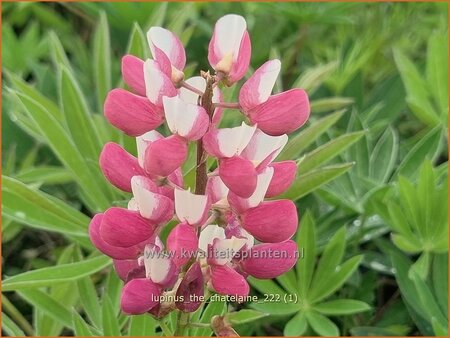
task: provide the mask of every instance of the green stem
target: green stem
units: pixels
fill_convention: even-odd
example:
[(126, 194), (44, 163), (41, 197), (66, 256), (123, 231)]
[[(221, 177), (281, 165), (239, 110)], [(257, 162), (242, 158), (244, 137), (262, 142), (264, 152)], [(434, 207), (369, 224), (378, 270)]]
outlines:
[(207, 323), (189, 323), (188, 325), (189, 327), (206, 328), (211, 328), (211, 325)]
[(11, 318), (23, 331), (23, 332), (29, 336), (34, 336), (34, 331), (32, 327), (29, 323), (15, 307), (9, 300), (6, 296), (2, 295), (2, 307), (3, 309)]
[(170, 329), (164, 321), (164, 320), (161, 319), (159, 322), (159, 326), (161, 327), (162, 331), (165, 336), (172, 336), (172, 333)]
[(179, 311), (177, 323), (177, 327), (175, 331), (174, 336), (184, 336), (185, 329), (186, 329), (189, 323), (189, 319), (190, 315), (191, 314), (180, 311)]

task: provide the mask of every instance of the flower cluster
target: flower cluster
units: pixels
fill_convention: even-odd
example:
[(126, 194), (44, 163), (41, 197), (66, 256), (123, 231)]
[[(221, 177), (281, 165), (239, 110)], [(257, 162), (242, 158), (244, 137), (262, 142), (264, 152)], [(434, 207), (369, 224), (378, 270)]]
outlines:
[[(185, 79), (183, 71), (186, 63), (185, 51), (179, 39), (168, 30), (152, 26), (147, 35), (153, 59), (144, 61), (129, 54), (122, 58), (122, 73), (124, 81), (131, 90), (115, 89), (108, 94), (104, 107), (104, 114), (110, 123), (128, 135), (136, 137), (137, 158), (130, 154), (116, 143), (105, 144), (100, 157), (100, 166), (106, 178), (116, 187), (133, 195), (126, 208), (112, 207), (92, 219), (89, 230), (92, 242), (103, 253), (113, 258), (116, 271), (125, 283), (121, 299), (121, 310), (128, 314), (150, 313), (160, 318), (177, 307), (180, 311), (191, 312), (197, 310), (207, 289), (223, 295), (245, 296), (249, 294), (248, 275), (264, 279), (274, 278), (293, 268), (297, 259), (297, 245), (291, 238), (297, 230), (298, 218), (295, 204), (291, 201), (270, 199), (284, 192), (294, 180), (297, 167), (294, 161), (273, 162), (288, 141), (288, 134), (303, 125), (309, 116), (309, 99), (302, 89), (294, 89), (271, 95), (281, 66), (279, 59), (267, 61), (241, 86), (238, 103), (224, 103), (220, 90), (221, 86), (231, 86), (243, 78), (249, 67), (251, 46), (245, 20), (239, 15), (226, 15), (217, 21), (209, 46), (208, 59), (215, 73), (202, 72), (200, 76)], [(189, 142), (197, 142), (196, 193), (184, 188), (181, 168), (188, 156)], [(225, 108), (240, 109), (248, 122), (231, 128), (218, 128)], [(178, 222), (170, 232), (164, 246), (159, 236), (162, 229), (174, 221)], [(172, 135), (166, 136), (155, 130), (165, 122)]]

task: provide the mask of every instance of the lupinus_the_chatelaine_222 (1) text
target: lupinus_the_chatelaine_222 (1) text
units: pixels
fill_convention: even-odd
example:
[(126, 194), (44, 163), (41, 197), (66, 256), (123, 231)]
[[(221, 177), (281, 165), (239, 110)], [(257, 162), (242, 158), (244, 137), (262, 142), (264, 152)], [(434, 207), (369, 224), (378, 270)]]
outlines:
[[(172, 311), (188, 313), (198, 310), (205, 293), (244, 297), (250, 293), (247, 276), (263, 279), (271, 279), (283, 274), (295, 265), (298, 257), (298, 247), (291, 238), (298, 228), (298, 217), (295, 204), (291, 200), (275, 198), (288, 188), (295, 179), (297, 168), (296, 161), (274, 161), (288, 141), (288, 134), (298, 129), (307, 121), (310, 111), (308, 96), (304, 90), (296, 88), (276, 94), (271, 94), (281, 68), (279, 59), (267, 60), (239, 87), (238, 102), (224, 102), (220, 88), (236, 85), (248, 71), (251, 55), (251, 42), (245, 18), (230, 13), (217, 20), (208, 49), (208, 60), (212, 69), (186, 79), (183, 72), (186, 62), (185, 49), (177, 36), (162, 27), (151, 27), (146, 35), (153, 59), (142, 60), (132, 55), (124, 55), (121, 66), (123, 79), (129, 90), (118, 88), (109, 91), (104, 104), (104, 115), (109, 122), (124, 133), (136, 138), (137, 158), (115, 143), (105, 143), (99, 159), (102, 172), (112, 185), (133, 195), (126, 208), (112, 207), (94, 216), (89, 227), (90, 238), (99, 251), (112, 258), (116, 272), (124, 282), (120, 305), (123, 313), (133, 315), (148, 313), (160, 319)], [(196, 142), (196, 178), (194, 191), (184, 188), (182, 167), (188, 156), (189, 142)], [(224, 109), (235, 109), (241, 111), (245, 121), (229, 128), (219, 128)], [(177, 221), (164, 244), (159, 237), (160, 231), (172, 221)], [(156, 130), (165, 123), (171, 135), (164, 135)]]

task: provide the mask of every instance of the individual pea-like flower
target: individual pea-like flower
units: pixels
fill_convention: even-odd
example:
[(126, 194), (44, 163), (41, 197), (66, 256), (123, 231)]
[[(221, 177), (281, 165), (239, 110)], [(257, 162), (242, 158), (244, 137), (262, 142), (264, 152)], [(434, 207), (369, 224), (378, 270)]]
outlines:
[[(100, 169), (112, 185), (128, 194), (128, 205), (114, 206), (93, 217), (89, 227), (90, 239), (99, 251), (112, 258), (115, 270), (124, 283), (121, 300), (121, 311), (131, 315), (148, 313), (160, 319), (172, 311), (192, 312), (198, 309), (207, 290), (225, 295), (246, 296), (250, 291), (247, 276), (264, 279), (278, 277), (293, 267), (297, 260), (297, 245), (291, 239), (299, 227), (296, 205), (288, 199), (273, 199), (286, 191), (296, 178), (297, 162), (291, 160), (275, 162), (288, 140), (288, 134), (300, 128), (309, 117), (308, 95), (300, 88), (272, 95), (273, 87), (281, 69), (280, 60), (269, 60), (256, 70), (241, 86), (238, 103), (224, 102), (221, 85), (232, 86), (244, 77), (249, 68), (251, 47), (247, 25), (243, 17), (231, 14), (218, 19), (208, 50), (208, 60), (214, 71), (202, 71), (200, 75), (185, 79), (186, 52), (178, 37), (162, 27), (152, 27), (146, 34), (153, 59), (142, 60), (132, 54), (122, 57), (122, 77), (128, 89), (116, 88), (108, 93), (104, 106), (105, 117), (113, 126), (136, 139), (136, 149), (126, 150), (122, 145), (112, 142), (106, 143), (99, 157)], [(245, 120), (226, 127), (219, 125), (226, 108), (239, 110)], [(194, 172), (186, 172), (186, 161), (192, 161), (193, 142), (195, 146), (195, 182), (191, 182)]]

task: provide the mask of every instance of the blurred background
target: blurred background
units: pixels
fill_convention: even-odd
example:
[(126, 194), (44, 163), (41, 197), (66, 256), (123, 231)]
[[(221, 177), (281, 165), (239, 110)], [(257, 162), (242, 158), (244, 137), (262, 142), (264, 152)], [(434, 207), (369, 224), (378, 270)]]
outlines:
[[(122, 84), (120, 77), (120, 59), (127, 52), (143, 58), (150, 57), (144, 34), (150, 26), (162, 26), (175, 32), (187, 47), (187, 77), (208, 69), (207, 49), (215, 21), (226, 13), (235, 13), (246, 17), (252, 43), (252, 66), (254, 70), (269, 58), (280, 58), (283, 67), (275, 92), (295, 87), (305, 88), (310, 96), (312, 111), (310, 121), (292, 139), (280, 157), (300, 160), (298, 180), (284, 196), (296, 200), (301, 220), (298, 243), (315, 254), (309, 263), (301, 260), (293, 273), (273, 281), (252, 281), (255, 293), (298, 294), (310, 304), (288, 304), (272, 303), (228, 305), (229, 309), (250, 309), (266, 315), (237, 323), (236, 330), (242, 335), (447, 335), (448, 322), (448, 210), (447, 206), (448, 152), (448, 3), (28, 3), (2, 3), (2, 200), (2, 277), (19, 276), (2, 288), (2, 328), (4, 335), (19, 335), (160, 334), (156, 322), (139, 316), (132, 320), (117, 313), (120, 281), (110, 272), (109, 262), (98, 260), (86, 234), (90, 216), (113, 204), (122, 205), (128, 196), (108, 186), (98, 169), (97, 158), (100, 147), (110, 139), (119, 142), (134, 154), (134, 140), (123, 136), (104, 122), (102, 107), (107, 91)], [(213, 314), (226, 312), (227, 304), (216, 304), (197, 313), (200, 321), (207, 322)], [(236, 124), (237, 113), (227, 112), (221, 126)], [(61, 270), (61, 276), (52, 267), (76, 262), (76, 268)], [(192, 160), (185, 165), (188, 185), (192, 183)], [(231, 102), (238, 92), (227, 88), (224, 95)], [(22, 273), (37, 269), (44, 273), (28, 277)], [(208, 331), (192, 330), (191, 334), (212, 334)], [(96, 150), (89, 150), (91, 140)]]

